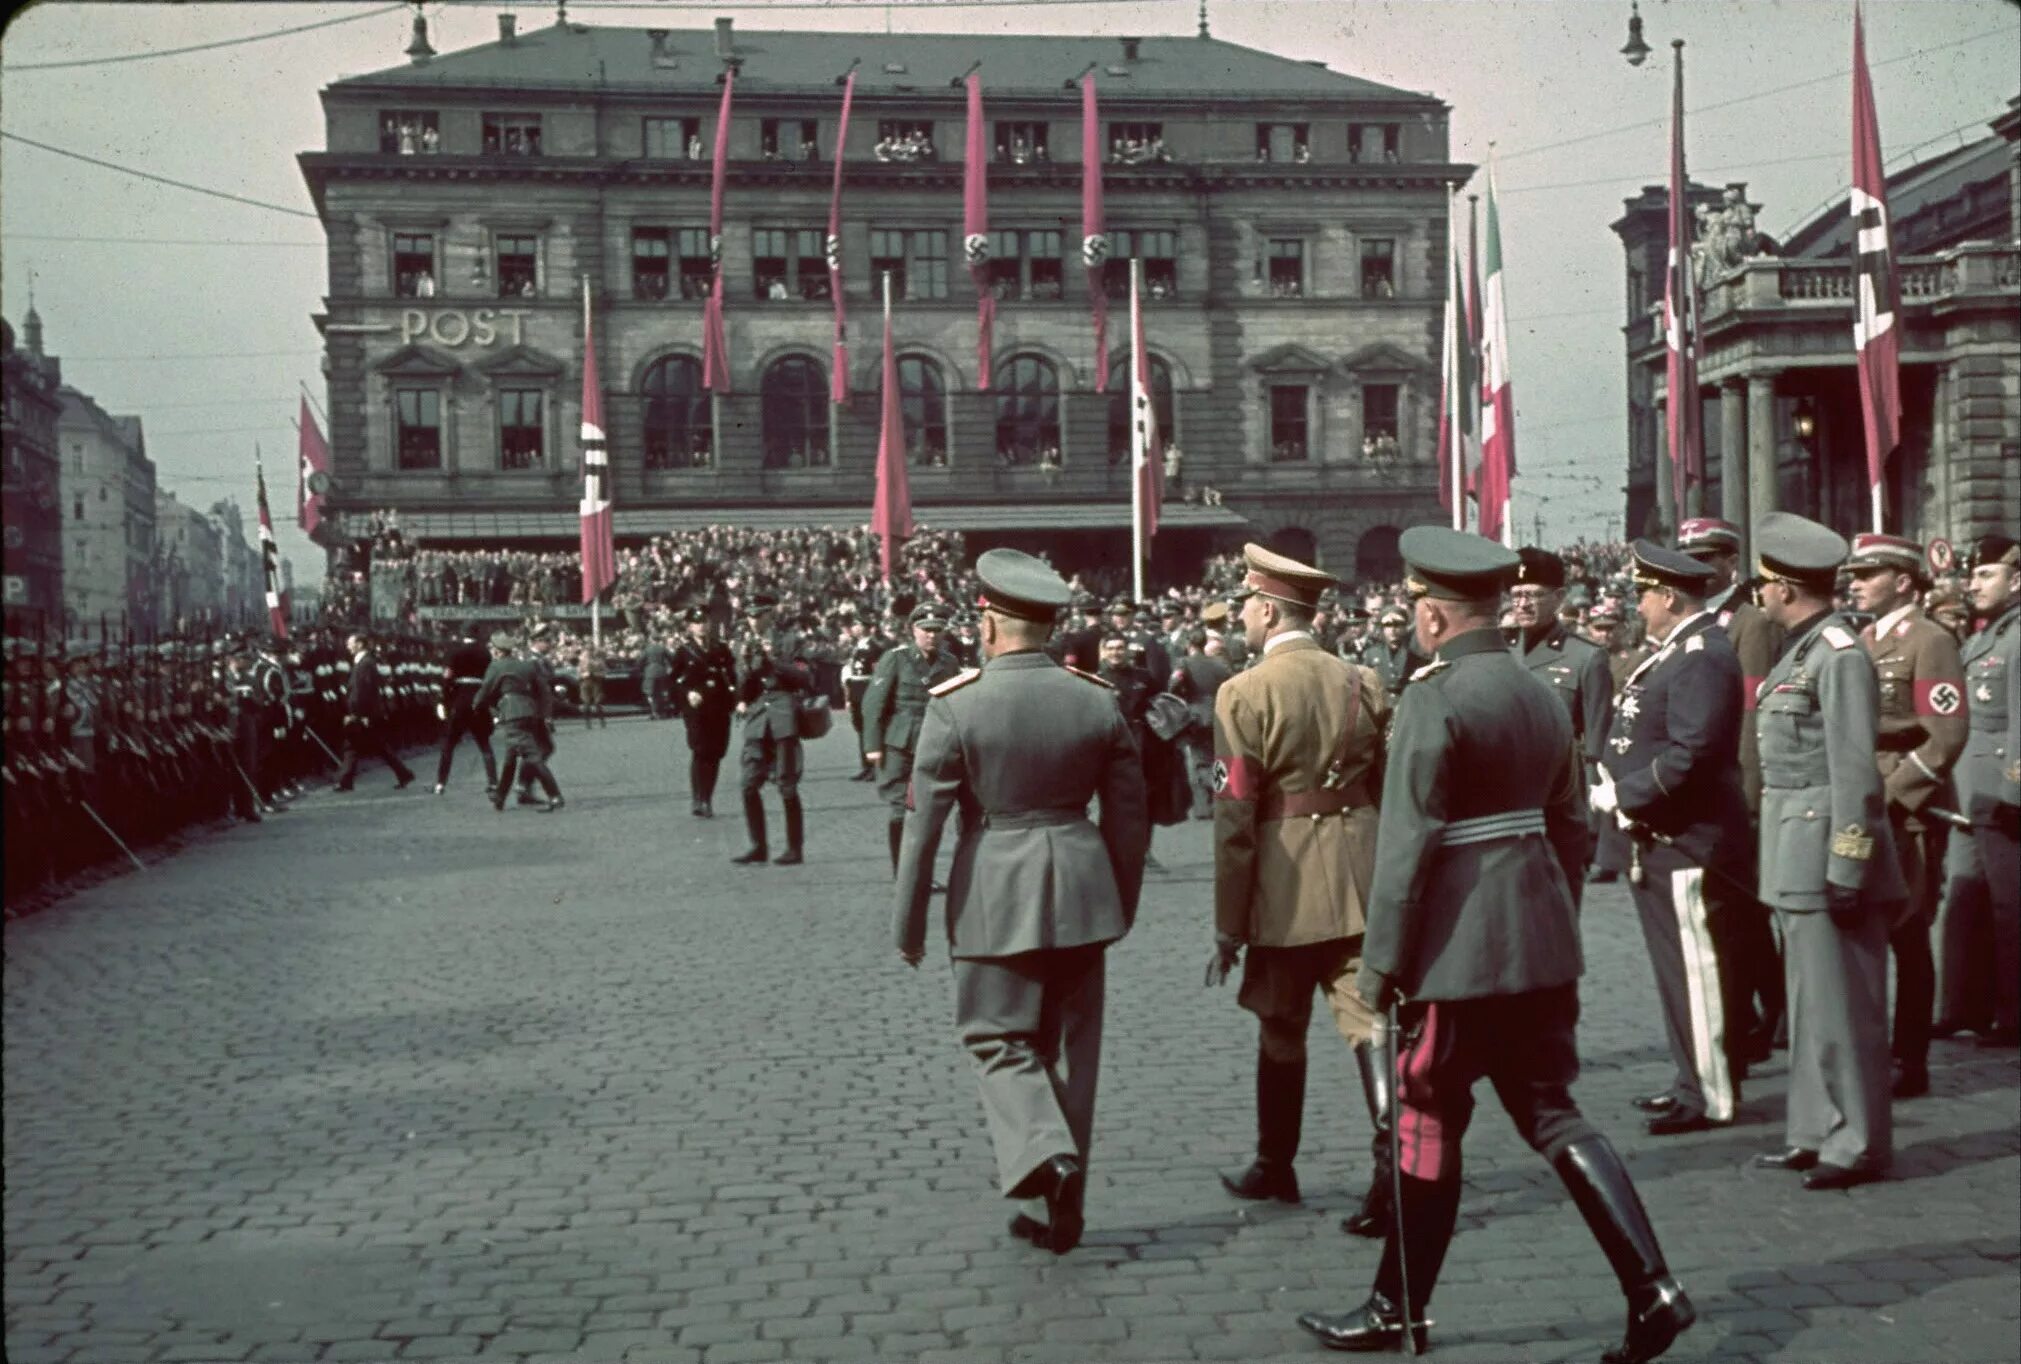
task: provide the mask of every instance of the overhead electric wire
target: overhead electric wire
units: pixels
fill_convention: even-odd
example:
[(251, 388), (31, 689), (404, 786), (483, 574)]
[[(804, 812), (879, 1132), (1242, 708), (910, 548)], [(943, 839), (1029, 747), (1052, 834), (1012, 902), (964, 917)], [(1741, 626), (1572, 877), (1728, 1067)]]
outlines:
[(99, 236), (20, 232), (3, 232), (0, 237), (6, 240), (101, 244), (245, 247), (282, 247), (323, 250), (328, 245), (324, 242), (238, 240), (228, 239), (174, 239), (116, 236)]
[(0, 137), (68, 158), (142, 179), (191, 192), (315, 221), (321, 221), (317, 214), (161, 176), (83, 154), (25, 137), (16, 133), (0, 130)]
[(322, 349), (303, 350), (278, 350), (247, 352), (151, 355), (62, 355), (55, 358), (75, 363), (92, 362), (112, 363), (159, 362), (178, 362), (198, 360), (261, 358), (296, 356), (323, 355)]
[(406, 3), (395, 3), (371, 10), (258, 34), (220, 40), (178, 48), (101, 57), (4, 65), (0, 67), (0, 74), (79, 68), (167, 58), (250, 44), (367, 19), (406, 9)]

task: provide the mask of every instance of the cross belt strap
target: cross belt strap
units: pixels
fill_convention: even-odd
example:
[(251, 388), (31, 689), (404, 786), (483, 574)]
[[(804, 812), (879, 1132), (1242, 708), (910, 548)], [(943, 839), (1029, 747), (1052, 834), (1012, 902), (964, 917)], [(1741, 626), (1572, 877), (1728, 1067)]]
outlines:
[(1256, 817), (1261, 822), (1312, 816), (1317, 817), (1373, 805), (1363, 783), (1357, 781), (1347, 788), (1338, 790), (1319, 789), (1297, 793), (1268, 792), (1259, 800)]
[(1547, 833), (1542, 809), (1531, 808), (1504, 812), (1455, 821), (1446, 826), (1441, 842), (1442, 846), (1449, 847)]

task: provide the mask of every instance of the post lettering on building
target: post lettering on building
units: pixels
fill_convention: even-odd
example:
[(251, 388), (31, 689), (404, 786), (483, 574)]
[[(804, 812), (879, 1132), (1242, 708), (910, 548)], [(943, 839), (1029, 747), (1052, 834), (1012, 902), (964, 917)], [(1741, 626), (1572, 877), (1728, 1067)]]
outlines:
[(504, 336), (512, 346), (524, 344), (523, 325), (531, 310), (523, 309), (486, 309), (468, 310), (448, 308), (433, 310), (410, 308), (401, 311), (400, 336), (402, 346), (424, 339), (452, 349), (470, 344), (487, 347), (495, 344)]

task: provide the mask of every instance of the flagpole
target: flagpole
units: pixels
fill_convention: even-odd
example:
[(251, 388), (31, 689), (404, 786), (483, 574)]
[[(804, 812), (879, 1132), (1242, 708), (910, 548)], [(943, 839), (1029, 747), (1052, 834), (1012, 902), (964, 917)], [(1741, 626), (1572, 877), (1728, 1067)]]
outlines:
[(1465, 530), (1464, 447), (1463, 405), (1466, 400), (1464, 369), (1460, 363), (1466, 304), (1462, 283), (1456, 215), (1458, 193), (1456, 186), (1449, 186), (1448, 225), (1448, 312), (1443, 361), (1446, 371), (1445, 418), (1449, 434), (1448, 447), (1452, 529)]
[[(581, 276), (582, 291), (585, 346), (589, 345), (592, 322), (591, 309), (591, 294), (589, 277), (585, 274)], [(594, 649), (601, 651), (600, 593), (591, 597), (592, 644)]]

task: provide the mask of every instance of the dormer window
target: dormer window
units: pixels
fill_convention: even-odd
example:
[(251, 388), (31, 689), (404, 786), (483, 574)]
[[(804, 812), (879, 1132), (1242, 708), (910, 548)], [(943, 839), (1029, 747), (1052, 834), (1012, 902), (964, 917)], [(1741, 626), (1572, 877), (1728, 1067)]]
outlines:
[(1304, 123), (1290, 124), (1258, 123), (1256, 127), (1256, 159), (1260, 162), (1283, 164), (1307, 162), (1311, 159), (1309, 133), (1309, 125)]
[(439, 123), (438, 112), (430, 110), (390, 110), (380, 113), (379, 148), (381, 153), (402, 155), (435, 154), (440, 151)]
[(644, 152), (648, 158), (660, 160), (700, 159), (701, 140), (700, 135), (701, 120), (697, 117), (680, 118), (648, 118), (644, 120)]
[(1349, 161), (1360, 163), (1376, 163), (1397, 164), (1401, 158), (1400, 124), (1362, 124), (1356, 123), (1348, 126)]
[(934, 124), (930, 121), (888, 119), (879, 121), (877, 142), (874, 151), (876, 160), (890, 162), (927, 161), (938, 159), (933, 138)]
[(1000, 122), (994, 125), (994, 158), (997, 162), (1021, 165), (1049, 161), (1048, 131), (1050, 126), (1044, 122)]
[(483, 117), (483, 152), (488, 155), (521, 156), (538, 156), (543, 154), (541, 115), (528, 113), (486, 113)]

